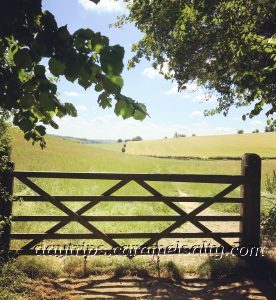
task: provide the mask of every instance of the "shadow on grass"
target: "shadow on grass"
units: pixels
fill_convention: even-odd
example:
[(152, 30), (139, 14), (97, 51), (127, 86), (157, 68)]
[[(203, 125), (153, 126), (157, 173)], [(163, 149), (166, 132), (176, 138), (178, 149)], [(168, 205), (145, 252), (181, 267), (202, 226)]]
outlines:
[(274, 299), (275, 294), (273, 288), (268, 286), (269, 282), (262, 280), (253, 281), (247, 278), (236, 278), (226, 280), (212, 281), (208, 279), (194, 278), (183, 280), (180, 284), (170, 280), (160, 279), (149, 277), (145, 280), (140, 278), (131, 278), (125, 277), (121, 278), (113, 277), (109, 278), (101, 279), (95, 279), (83, 284), (74, 290), (74, 294), (79, 296), (83, 299), (108, 299), (106, 298), (120, 299), (205, 299)]
[[(74, 279), (69, 286), (60, 282), (59, 285), (60, 290), (68, 289), (69, 294), (75, 299), (177, 299), (241, 299), (275, 299), (275, 285), (273, 284), (274, 268), (269, 262), (263, 260), (250, 262), (247, 264), (236, 264), (228, 259), (223, 262), (216, 262), (210, 260), (200, 267), (206, 271), (211, 272), (208, 279), (202, 275), (201, 278), (188, 277), (183, 279), (178, 269), (171, 263), (168, 264), (168, 268), (173, 275), (172, 279), (157, 278), (149, 275), (147, 272), (140, 272), (136, 269), (130, 270), (125, 269), (120, 266), (113, 276), (92, 277), (85, 279)], [(225, 274), (220, 270), (224, 270)]]

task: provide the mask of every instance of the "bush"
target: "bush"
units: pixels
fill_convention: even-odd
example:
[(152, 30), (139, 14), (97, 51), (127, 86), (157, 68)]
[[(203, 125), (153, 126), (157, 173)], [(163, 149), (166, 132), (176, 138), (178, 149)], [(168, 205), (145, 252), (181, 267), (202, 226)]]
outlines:
[(275, 202), (273, 206), (265, 217), (262, 219), (261, 226), (261, 232), (263, 236), (266, 236), (270, 238), (276, 238), (276, 204)]
[(6, 263), (0, 263), (0, 299), (11, 300), (19, 299), (23, 299), (22, 297), (27, 294), (28, 290), (24, 283), (25, 282), (27, 278), (25, 274), (20, 270), (17, 267), (13, 261), (10, 261)]
[(225, 256), (220, 259), (216, 259), (215, 257), (210, 257), (203, 263), (198, 267), (198, 273), (200, 276), (207, 277), (207, 278), (215, 280), (229, 277), (233, 275), (240, 274), (243, 269), (244, 272), (246, 266), (244, 262), (240, 260), (236, 257)]
[(239, 130), (238, 129), (237, 134), (243, 134), (244, 132), (244, 130)]
[(265, 187), (266, 191), (270, 193), (271, 194), (276, 194), (276, 172), (274, 169), (272, 175), (270, 178), (267, 174), (266, 176)]
[(15, 264), (17, 268), (26, 274), (32, 279), (44, 277), (54, 278), (58, 277), (61, 273), (61, 270), (57, 263), (56, 264), (55, 258), (47, 257), (20, 257), (20, 258), (16, 260)]
[(132, 141), (142, 141), (143, 139), (139, 136), (135, 136), (137, 137), (132, 138)]
[(8, 116), (3, 112), (0, 110), (0, 155), (0, 171), (4, 171), (6, 169), (8, 160), (9, 160), (11, 148), (10, 145), (10, 138), (7, 132), (8, 128), (7, 119)]
[(126, 148), (124, 146), (122, 149), (123, 154), (126, 150)]

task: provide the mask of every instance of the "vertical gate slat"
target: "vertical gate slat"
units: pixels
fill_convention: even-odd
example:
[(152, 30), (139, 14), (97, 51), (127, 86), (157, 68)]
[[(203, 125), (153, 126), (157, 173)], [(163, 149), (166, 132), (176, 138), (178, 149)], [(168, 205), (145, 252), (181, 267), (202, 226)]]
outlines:
[(242, 234), (240, 241), (241, 246), (250, 247), (260, 247), (260, 202), (261, 168), (261, 158), (256, 154), (252, 154), (248, 153), (243, 156), (242, 161), (241, 168), (242, 168), (241, 172), (246, 178), (244, 185), (241, 188), (241, 195), (244, 199), (241, 207), (242, 222), (241, 223), (240, 230)]

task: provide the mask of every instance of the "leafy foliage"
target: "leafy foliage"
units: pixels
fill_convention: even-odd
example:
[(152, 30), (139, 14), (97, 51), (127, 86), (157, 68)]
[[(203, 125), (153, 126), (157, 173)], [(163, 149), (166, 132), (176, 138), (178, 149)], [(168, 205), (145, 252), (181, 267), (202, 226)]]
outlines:
[(271, 238), (276, 238), (276, 205), (274, 202), (274, 204), (268, 213), (262, 220), (261, 225), (261, 230), (262, 234)]
[[(65, 116), (77, 117), (77, 111), (71, 103), (62, 103), (58, 97), (56, 79), (63, 76), (72, 83), (76, 81), (85, 89), (93, 85), (95, 90), (101, 93), (98, 98), (98, 104), (103, 108), (112, 107), (112, 100), (116, 100), (115, 113), (124, 118), (134, 117), (139, 120), (143, 120), (147, 114), (145, 106), (120, 93), (124, 83), (121, 75), (123, 68), (124, 49), (118, 45), (109, 45), (109, 39), (104, 36), (89, 29), (80, 29), (72, 34), (68, 31), (67, 26), (58, 27), (54, 16), (48, 11), (42, 11), (41, 0), (5, 0), (1, 1), (0, 20), (0, 107), (13, 114), (13, 123), (23, 130), (26, 140), (39, 141), (41, 146), (46, 146), (43, 137), (46, 133), (46, 124), (58, 129), (56, 117), (61, 118)], [(46, 66), (47, 62), (51, 75), (49, 77)], [(92, 0), (97, 4), (99, 0)]]
[(271, 194), (275, 194), (276, 196), (276, 170), (273, 170), (271, 177), (270, 177), (267, 175), (266, 174), (265, 187), (266, 191), (270, 193)]
[(5, 171), (7, 167), (7, 163), (9, 160), (11, 148), (10, 143), (10, 138), (7, 132), (8, 128), (8, 125), (7, 120), (8, 114), (0, 110), (0, 133), (1, 131), (0, 138), (0, 172), (1, 172)]
[(133, 45), (134, 57), (129, 63), (129, 67), (134, 67), (142, 58), (153, 59), (153, 66), (163, 74), (167, 79), (171, 78), (177, 81), (179, 90), (184, 90), (187, 84), (191, 81), (203, 86), (211, 92), (215, 91), (218, 95), (218, 106), (205, 114), (209, 115), (220, 113), (226, 115), (232, 106), (240, 107), (254, 104), (242, 118), (257, 116), (264, 109), (268, 118), (272, 118), (276, 110), (276, 70), (275, 66), (276, 58), (276, 38), (275, 34), (276, 24), (276, 1), (264, 0), (234, 0), (226, 1), (220, 0), (212, 1), (198, 0), (194, 1), (184, 0), (151, 0), (127, 0), (130, 11), (129, 16), (122, 16), (115, 25), (120, 26), (128, 22), (134, 22), (137, 28), (143, 32), (144, 36), (138, 43)]

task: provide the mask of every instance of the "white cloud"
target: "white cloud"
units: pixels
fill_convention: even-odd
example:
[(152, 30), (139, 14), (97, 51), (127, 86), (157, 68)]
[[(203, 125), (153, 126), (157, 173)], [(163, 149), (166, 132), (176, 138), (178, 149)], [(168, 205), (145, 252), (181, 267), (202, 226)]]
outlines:
[(98, 13), (102, 13), (106, 12), (110, 13), (117, 12), (125, 12), (126, 10), (126, 5), (123, 0), (102, 0), (97, 4), (93, 3), (92, 1), (86, 0), (78, 0), (78, 2), (85, 10), (90, 11), (94, 11)]
[(189, 117), (194, 118), (203, 117), (204, 116), (203, 112), (199, 111), (193, 111), (190, 115), (189, 113)]
[(177, 83), (174, 82), (170, 90), (166, 91), (166, 94), (183, 95), (185, 95), (185, 93), (193, 93), (199, 91), (201, 92), (198, 87), (195, 83), (190, 83), (186, 84), (186, 89), (185, 89), (180, 92), (178, 92), (178, 87)]
[(152, 67), (148, 67), (150, 68), (145, 68), (142, 73), (142, 75), (146, 76), (149, 79), (155, 79), (157, 77), (161, 77), (161, 74), (155, 69)]
[(235, 130), (233, 128), (229, 127), (215, 127), (214, 130), (215, 131), (219, 133), (235, 133)]
[(76, 108), (78, 112), (87, 112), (88, 110), (86, 106), (84, 105), (75, 105), (75, 109)]
[(178, 87), (176, 83), (174, 83), (171, 87), (171, 89), (166, 91), (165, 93), (168, 95), (175, 95), (179, 94), (178, 91)]
[(72, 97), (77, 97), (81, 96), (81, 94), (74, 91), (66, 91), (63, 93), (67, 96)]
[(250, 122), (252, 125), (263, 125), (263, 122), (260, 120), (254, 120)]
[(212, 127), (205, 122), (191, 123), (163, 123), (161, 124), (153, 122), (150, 120), (146, 120), (142, 122), (131, 119), (124, 120), (121, 118), (111, 114), (108, 115), (99, 116), (92, 119), (82, 117), (82, 116), (75, 118), (66, 117), (62, 119), (56, 119), (61, 129), (55, 130), (49, 127), (48, 132), (49, 133), (92, 139), (115, 139), (122, 138), (124, 139), (136, 136), (140, 136), (144, 139), (161, 139), (165, 137), (172, 137), (175, 132), (180, 132), (190, 137), (194, 132), (197, 135), (210, 135), (235, 133), (237, 131), (230, 127)]
[(213, 95), (209, 95), (206, 90), (192, 82), (191, 82), (187, 84), (186, 85), (186, 89), (185, 89), (180, 92), (178, 92), (178, 87), (177, 83), (173, 83), (170, 89), (165, 92), (165, 94), (169, 95), (173, 95), (190, 100), (197, 103), (204, 102), (208, 100), (208, 102), (215, 102), (217, 98)]
[(163, 71), (161, 72), (168, 75), (168, 76), (173, 74), (174, 73), (173, 71), (169, 72), (169, 66), (168, 62), (165, 62), (163, 65), (163, 67), (161, 71), (161, 66), (157, 66), (157, 69), (156, 69), (152, 67), (145, 68), (142, 73), (142, 75), (143, 75), (150, 79), (153, 79), (157, 77), (165, 77), (159, 72)]

